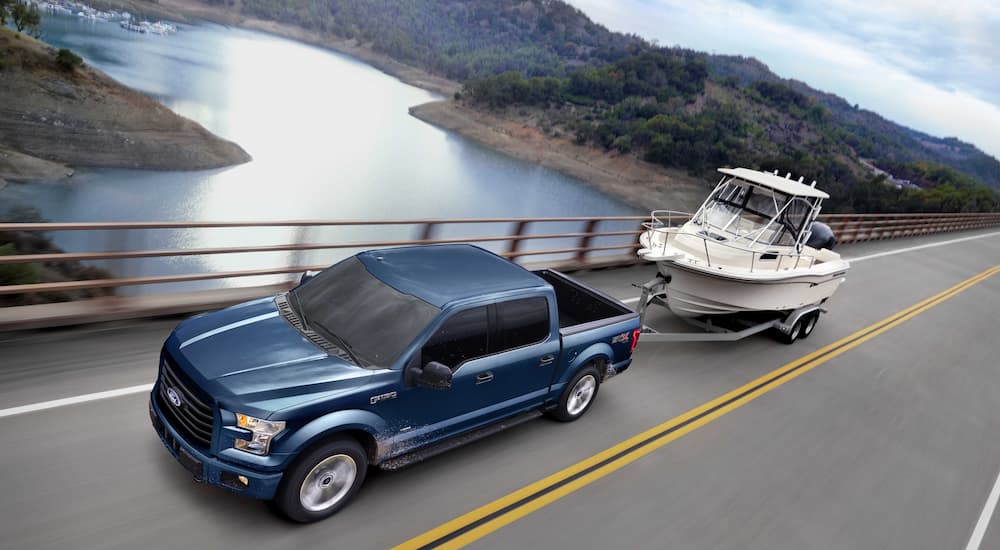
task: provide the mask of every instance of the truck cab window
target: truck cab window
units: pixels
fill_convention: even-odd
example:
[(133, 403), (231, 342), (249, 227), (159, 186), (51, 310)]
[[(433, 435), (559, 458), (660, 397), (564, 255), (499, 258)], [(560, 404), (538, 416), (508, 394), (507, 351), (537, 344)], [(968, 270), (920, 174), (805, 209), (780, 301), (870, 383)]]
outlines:
[(421, 360), (425, 364), (430, 361), (436, 361), (448, 366), (455, 370), (464, 362), (486, 355), (488, 347), (488, 316), (486, 307), (482, 306), (458, 312), (447, 319), (422, 348)]
[(497, 305), (500, 325), (499, 336), (501, 348), (495, 351), (504, 351), (542, 342), (547, 338), (550, 332), (549, 312), (547, 300), (541, 296), (502, 302)]

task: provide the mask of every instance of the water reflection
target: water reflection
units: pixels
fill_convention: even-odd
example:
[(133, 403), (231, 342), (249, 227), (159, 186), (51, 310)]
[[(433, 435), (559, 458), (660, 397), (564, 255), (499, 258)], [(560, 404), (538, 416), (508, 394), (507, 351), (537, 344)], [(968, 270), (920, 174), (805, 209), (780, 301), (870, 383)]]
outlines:
[[(85, 23), (71, 17), (48, 16), (43, 20), (45, 39), (59, 47), (71, 47), (90, 63), (130, 86), (160, 99), (175, 111), (240, 144), (255, 158), (251, 163), (227, 169), (193, 172), (155, 172), (114, 169), (82, 169), (72, 180), (49, 185), (11, 185), (0, 191), (0, 205), (23, 203), (35, 205), (48, 218), (55, 221), (358, 219), (598, 215), (626, 215), (638, 212), (570, 178), (532, 164), (514, 160), (408, 116), (407, 108), (436, 98), (430, 93), (404, 84), (351, 58), (304, 44), (254, 32), (211, 25), (184, 26), (173, 36), (132, 34), (112, 24)], [(126, 236), (63, 233), (54, 235), (58, 244), (70, 250), (238, 246), (287, 243), (303, 236), (324, 243), (416, 238), (416, 228), (389, 226), (376, 235), (357, 228), (314, 228), (302, 233), (289, 228), (133, 232)], [(249, 269), (303, 262), (332, 262), (351, 250), (299, 253), (234, 254), (169, 259), (104, 262), (118, 275), (162, 274)], [(439, 236), (457, 236), (468, 228), (444, 227)], [(225, 284), (243, 285), (261, 280), (234, 279)], [(219, 283), (191, 283), (187, 288), (206, 288)], [(482, 229), (488, 234), (499, 233), (498, 225)], [(576, 223), (565, 230), (580, 231)]]

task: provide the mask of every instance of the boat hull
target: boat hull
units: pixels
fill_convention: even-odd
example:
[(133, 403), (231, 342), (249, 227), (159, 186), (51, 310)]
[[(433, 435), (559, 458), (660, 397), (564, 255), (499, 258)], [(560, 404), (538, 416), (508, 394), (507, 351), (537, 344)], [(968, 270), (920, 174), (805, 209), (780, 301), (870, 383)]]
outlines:
[(828, 273), (809, 273), (797, 274), (784, 278), (752, 280), (681, 265), (670, 261), (657, 262), (659, 269), (670, 281), (666, 288), (666, 301), (672, 312), (680, 317), (698, 317), (760, 311), (789, 311), (802, 307), (821, 303), (831, 296), (844, 281), (846, 270)]

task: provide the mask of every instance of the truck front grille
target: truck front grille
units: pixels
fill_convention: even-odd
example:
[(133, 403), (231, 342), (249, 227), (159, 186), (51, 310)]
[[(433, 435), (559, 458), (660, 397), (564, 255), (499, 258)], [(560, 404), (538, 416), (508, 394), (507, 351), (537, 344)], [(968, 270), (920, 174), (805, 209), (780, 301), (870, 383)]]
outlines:
[(172, 427), (191, 444), (207, 449), (211, 443), (214, 416), (212, 402), (174, 363), (168, 354), (164, 352), (159, 375), (159, 389), (157, 393), (158, 405)]

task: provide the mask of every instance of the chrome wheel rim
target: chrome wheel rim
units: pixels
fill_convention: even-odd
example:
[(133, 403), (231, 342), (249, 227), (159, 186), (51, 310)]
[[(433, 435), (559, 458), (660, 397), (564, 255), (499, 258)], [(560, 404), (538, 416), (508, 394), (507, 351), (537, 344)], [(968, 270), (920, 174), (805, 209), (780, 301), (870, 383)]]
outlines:
[(334, 506), (342, 500), (354, 484), (358, 471), (356, 461), (351, 457), (344, 454), (338, 454), (326, 458), (314, 466), (304, 479), (300, 488), (300, 501), (304, 509), (313, 512), (322, 512)]
[(575, 416), (582, 413), (590, 403), (594, 395), (597, 384), (595, 377), (589, 374), (579, 379), (572, 389), (567, 402), (567, 411), (570, 415)]

